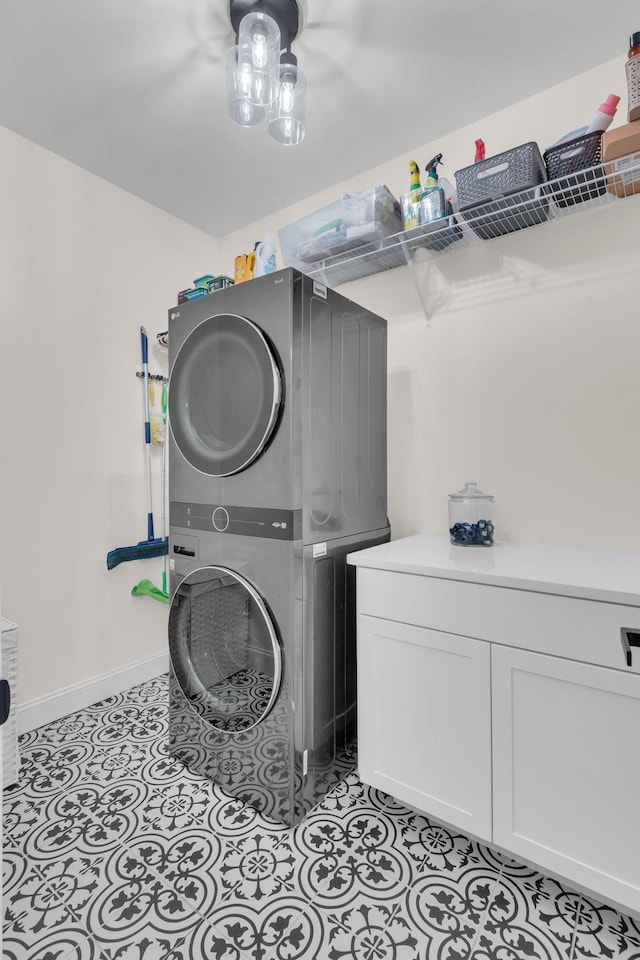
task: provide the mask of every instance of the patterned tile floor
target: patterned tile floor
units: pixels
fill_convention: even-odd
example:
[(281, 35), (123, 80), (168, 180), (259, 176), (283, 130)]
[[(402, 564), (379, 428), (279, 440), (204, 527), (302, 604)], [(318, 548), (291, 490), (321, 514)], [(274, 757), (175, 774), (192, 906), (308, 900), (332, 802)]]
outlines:
[(584, 960), (595, 957), (640, 960), (640, 924), (419, 815), (349, 774), (293, 831), (266, 820), (208, 782), (193, 776), (167, 754), (167, 677), (159, 678), (21, 737), (22, 774), (20, 783), (4, 795), (3, 957), (9, 960), (302, 960)]

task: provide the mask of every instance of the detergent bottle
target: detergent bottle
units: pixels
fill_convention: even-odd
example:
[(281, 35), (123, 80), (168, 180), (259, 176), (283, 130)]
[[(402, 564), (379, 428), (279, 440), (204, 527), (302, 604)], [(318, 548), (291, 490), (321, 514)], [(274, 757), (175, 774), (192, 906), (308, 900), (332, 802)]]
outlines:
[(276, 271), (276, 252), (272, 234), (266, 232), (264, 241), (258, 244), (256, 251), (254, 276), (261, 276), (272, 273)]
[(620, 98), (619, 96), (610, 94), (595, 113), (586, 129), (586, 133), (598, 131), (605, 131), (612, 123)]
[(251, 280), (255, 275), (255, 267), (257, 251), (259, 245), (259, 241), (254, 244), (254, 248), (247, 256), (245, 274), (245, 280)]

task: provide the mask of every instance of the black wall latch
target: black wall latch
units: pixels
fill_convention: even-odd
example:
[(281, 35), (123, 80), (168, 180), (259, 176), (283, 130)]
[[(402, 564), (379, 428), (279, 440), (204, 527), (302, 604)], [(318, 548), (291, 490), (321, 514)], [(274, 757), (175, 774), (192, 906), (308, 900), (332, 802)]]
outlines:
[(626, 628), (621, 628), (621, 640), (626, 659), (627, 667), (632, 667), (632, 647), (636, 647), (640, 648), (640, 631), (633, 630)]
[(4, 724), (8, 719), (10, 710), (11, 698), (10, 686), (7, 680), (1, 678), (0, 683), (0, 725)]

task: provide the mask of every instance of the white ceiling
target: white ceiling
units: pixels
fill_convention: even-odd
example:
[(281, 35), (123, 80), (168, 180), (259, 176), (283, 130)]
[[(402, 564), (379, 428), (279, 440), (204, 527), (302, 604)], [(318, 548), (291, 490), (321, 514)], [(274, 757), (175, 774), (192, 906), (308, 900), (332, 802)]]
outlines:
[(288, 149), (272, 142), (264, 125), (247, 130), (236, 127), (226, 116), (224, 58), (233, 40), (226, 0), (0, 0), (0, 124), (18, 133), (218, 238), (229, 232), (296, 201), (614, 57), (625, 58), (630, 31), (640, 30), (640, 4), (635, 0), (432, 0), (302, 0), (303, 29), (293, 48), (308, 79), (307, 135), (302, 145)]

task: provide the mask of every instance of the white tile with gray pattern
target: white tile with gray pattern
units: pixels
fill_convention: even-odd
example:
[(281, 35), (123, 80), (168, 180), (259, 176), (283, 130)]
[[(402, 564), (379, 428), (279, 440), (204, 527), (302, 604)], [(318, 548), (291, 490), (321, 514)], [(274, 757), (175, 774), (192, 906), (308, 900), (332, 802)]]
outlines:
[(162, 676), (26, 735), (20, 741), (22, 764), (20, 783), (4, 793), (3, 914), (3, 955), (6, 960), (358, 960), (587, 960), (593, 958), (640, 960), (640, 924), (456, 832), (431, 821), (348, 774), (294, 830), (268, 820), (209, 782), (193, 775), (166, 753), (168, 677)]

